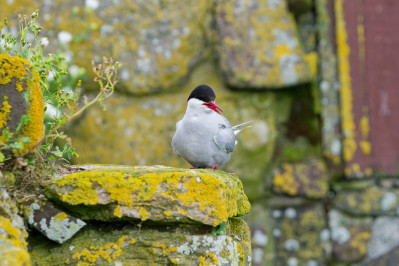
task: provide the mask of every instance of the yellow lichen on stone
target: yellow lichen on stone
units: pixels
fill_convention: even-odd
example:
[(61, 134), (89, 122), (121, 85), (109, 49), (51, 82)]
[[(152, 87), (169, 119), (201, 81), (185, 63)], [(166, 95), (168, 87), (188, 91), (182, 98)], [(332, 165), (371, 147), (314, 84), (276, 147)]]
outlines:
[[(243, 192), (242, 184), (238, 179), (217, 177), (210, 174), (179, 171), (148, 173), (139, 174), (132, 172), (120, 172), (113, 170), (101, 169), (71, 174), (52, 181), (49, 187), (55, 187), (64, 192), (55, 192), (58, 199), (70, 205), (76, 205), (83, 204), (87, 206), (112, 203), (116, 204), (113, 214), (118, 217), (130, 215), (143, 221), (159, 216), (159, 211), (148, 208), (148, 202), (157, 201), (163, 202), (170, 209), (163, 212), (164, 217), (160, 219), (174, 220), (183, 217), (202, 221), (207, 224), (215, 226), (224, 222), (229, 218), (248, 212), (250, 208), (249, 203)], [(193, 216), (185, 208), (198, 208), (202, 214)], [(229, 186), (223, 182), (231, 182)], [(171, 206), (179, 206), (175, 209)]]
[(317, 75), (318, 69), (319, 60), (318, 53), (315, 51), (309, 53), (304, 55), (304, 59), (307, 63), (309, 67), (310, 71), (312, 77), (315, 77)]
[(8, 100), (8, 97), (6, 96), (4, 96), (4, 100), (2, 104), (2, 108), (0, 108), (0, 129), (2, 129), (5, 125), (6, 127), (7, 122), (10, 118), (10, 114), (12, 106), (10, 105), (9, 104), (7, 100)]
[(4, 217), (0, 215), (0, 243), (2, 247), (9, 247), (3, 249), (0, 258), (0, 265), (11, 265), (31, 265), (30, 256), (27, 250), (27, 244), (25, 240), (27, 236), (25, 232), (20, 230), (16, 228), (11, 224), (11, 220)]
[(119, 244), (120, 243), (124, 244), (124, 236), (123, 236), (116, 242), (118, 243), (109, 243), (102, 246), (96, 247), (98, 246), (92, 246), (88, 248), (84, 248), (83, 250), (72, 255), (72, 259), (73, 259), (77, 260), (77, 264), (84, 265), (80, 263), (91, 263), (88, 265), (94, 265), (94, 263), (98, 263), (97, 261), (100, 257), (109, 263), (113, 261), (121, 255), (122, 251)]
[(298, 185), (293, 175), (294, 174), (293, 167), (287, 163), (282, 164), (283, 171), (282, 173), (278, 173), (274, 176), (273, 181), (273, 185), (279, 190), (281, 190), (281, 192), (286, 193), (291, 196), (296, 194), (298, 190)]
[(139, 214), (140, 218), (142, 221), (146, 221), (148, 218), (148, 211), (144, 208), (139, 208)]
[(353, 248), (357, 249), (361, 255), (362, 253), (364, 256), (367, 252), (368, 243), (370, 238), (370, 232), (360, 232), (362, 233), (355, 234), (353, 237), (350, 242), (350, 246)]
[(62, 212), (58, 213), (58, 214), (54, 216), (54, 220), (57, 221), (62, 221), (66, 219), (67, 217), (68, 219), (68, 215), (64, 212)]
[(352, 105), (352, 90), (351, 85), (350, 64), (349, 60), (350, 48), (347, 42), (348, 37), (346, 27), (343, 8), (343, 0), (335, 0), (336, 28), (337, 50), (339, 62), (339, 79), (341, 83), (340, 97), (341, 103), (341, 112), (343, 136), (344, 137), (343, 144), (343, 157), (345, 162), (351, 161), (357, 148), (355, 137), (355, 127), (353, 110)]
[[(33, 74), (33, 80), (30, 85), (30, 89), (29, 96), (30, 94), (29, 103), (29, 109), (27, 113), (30, 117), (30, 122), (22, 128), (22, 135), (30, 139), (30, 143), (24, 145), (23, 150), (14, 150), (14, 153), (17, 155), (21, 154), (26, 151), (30, 149), (39, 142), (39, 140), (43, 137), (44, 133), (44, 122), (43, 124), (44, 116), (44, 104), (42, 92), (39, 80), (40, 79), (39, 74), (33, 71), (32, 76)], [(35, 150), (34, 148), (32, 152)]]
[(23, 81), (27, 74), (26, 68), (31, 64), (25, 59), (16, 56), (12, 56), (4, 53), (0, 55), (0, 85), (4, 85), (10, 83), (14, 77), (16, 80), (16, 87), (17, 91), (22, 91), (23, 89), (22, 85)]
[[(26, 114), (30, 116), (30, 122), (24, 125), (21, 131), (21, 137), (28, 137), (30, 141), (29, 143), (24, 143), (23, 149), (14, 149), (13, 151), (14, 155), (19, 155), (27, 151), (35, 145), (37, 144), (44, 134), (44, 126), (43, 122), (44, 116), (44, 104), (41, 87), (39, 81), (40, 78), (38, 73), (35, 73), (31, 68), (28, 60), (15, 56), (11, 56), (7, 54), (0, 54), (0, 85), (5, 85), (10, 83), (14, 78), (16, 83), (15, 88), (18, 92), (25, 93), (29, 96), (28, 102), (27, 104), (28, 110)], [(5, 96), (0, 113), (0, 129), (1, 129), (7, 126), (7, 121), (9, 120), (12, 106), (7, 102), (7, 96)], [(28, 84), (24, 92), (24, 84)], [(32, 73), (32, 77), (28, 76), (31, 71)]]

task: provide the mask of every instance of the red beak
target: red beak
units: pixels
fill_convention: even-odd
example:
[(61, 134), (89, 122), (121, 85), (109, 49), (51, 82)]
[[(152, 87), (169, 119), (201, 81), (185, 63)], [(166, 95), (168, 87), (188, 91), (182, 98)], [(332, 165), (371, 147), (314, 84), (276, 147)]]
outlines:
[(220, 113), (224, 111), (213, 101), (209, 103), (205, 103), (202, 105), (204, 105), (216, 112), (222, 115), (222, 114)]

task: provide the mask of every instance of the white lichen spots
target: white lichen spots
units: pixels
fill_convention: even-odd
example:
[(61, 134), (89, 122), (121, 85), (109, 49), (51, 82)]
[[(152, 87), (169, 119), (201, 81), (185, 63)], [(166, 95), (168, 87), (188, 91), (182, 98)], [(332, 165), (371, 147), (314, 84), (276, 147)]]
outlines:
[(286, 217), (290, 219), (294, 219), (297, 215), (297, 213), (295, 209), (290, 207), (291, 208), (287, 208), (284, 212), (285, 217)]
[(167, 51), (164, 51), (163, 56), (166, 60), (170, 60), (172, 56), (172, 54), (169, 50), (165, 50)]
[(322, 81), (320, 84), (320, 89), (322, 92), (326, 92), (330, 89), (330, 85), (328, 81)]
[(94, 10), (98, 8), (100, 3), (99, 2), (98, 0), (85, 0), (85, 6)]
[(299, 80), (298, 74), (295, 68), (295, 65), (300, 62), (301, 58), (298, 55), (294, 54), (288, 54), (290, 55), (285, 55), (281, 56), (279, 62), (281, 74), (281, 76), (285, 84), (288, 85), (296, 84)]
[(275, 39), (275, 42), (276, 46), (279, 45), (286, 45), (288, 48), (293, 49), (297, 48), (298, 46), (298, 40), (291, 34), (290, 34), (286, 31), (284, 31), (280, 29), (275, 29), (272, 31)]
[(183, 33), (184, 35), (188, 35), (190, 32), (190, 28), (186, 26), (186, 27), (183, 28)]
[(141, 58), (136, 61), (137, 65), (137, 69), (142, 72), (147, 73), (145, 72), (150, 72), (151, 70), (151, 60), (148, 58)]
[(307, 261), (306, 265), (309, 266), (318, 266), (319, 265), (317, 261), (313, 259), (311, 259)]
[(206, 253), (213, 253), (218, 261), (218, 265), (239, 265), (239, 259), (240, 255), (237, 250), (238, 244), (231, 237), (225, 236), (212, 237), (206, 236), (193, 236), (191, 243), (186, 243), (178, 247), (177, 248), (177, 253), (181, 254), (190, 255), (196, 253), (203, 248), (206, 248)]
[(69, 239), (83, 227), (87, 224), (80, 219), (76, 219), (76, 221), (71, 220), (67, 217), (61, 220), (53, 218), (52, 216), (48, 224), (47, 219), (43, 218), (40, 221), (40, 229), (46, 236), (48, 238), (59, 243), (62, 243)]
[(14, 3), (14, 0), (7, 0), (7, 4), (11, 5), (12, 4)]
[(124, 68), (122, 68), (120, 74), (121, 79), (124, 80), (128, 80), (130, 76), (128, 69)]
[(276, 219), (283, 217), (282, 216), (282, 211), (280, 210), (273, 210), (272, 215), (273, 218)]
[(290, 266), (298, 266), (298, 259), (294, 257), (290, 257), (287, 261), (287, 265)]
[(104, 24), (100, 29), (100, 33), (102, 37), (105, 37), (110, 34), (114, 31), (114, 29), (111, 25), (107, 24)]
[(30, 211), (30, 215), (28, 216), (28, 220), (29, 224), (33, 225), (34, 223), (34, 214), (36, 210), (40, 210), (40, 205), (36, 203), (32, 203), (29, 207)]
[(322, 229), (320, 233), (320, 241), (323, 243), (329, 242), (330, 238), (330, 230), (326, 228), (324, 229)]
[(254, 248), (252, 252), (253, 258), (253, 260), (255, 264), (261, 264), (263, 261), (263, 257), (264, 253), (263, 249), (259, 248)]
[(341, 154), (341, 150), (342, 146), (341, 145), (341, 141), (339, 139), (335, 138), (332, 142), (331, 146), (331, 150), (330, 150), (333, 155), (339, 155)]
[(282, 1), (280, 0), (269, 0), (268, 3), (268, 8), (273, 10), (274, 9), (278, 8), (280, 4)]
[(285, 250), (292, 252), (298, 251), (300, 249), (300, 245), (298, 241), (295, 239), (289, 239), (285, 241), (284, 246)]
[(196, 178), (196, 179), (199, 184), (201, 182), (201, 178), (199, 177)]
[(69, 246), (69, 250), (72, 251), (75, 247), (76, 246)]
[(373, 224), (371, 232), (372, 232), (370, 240), (368, 244), (367, 255), (368, 259), (374, 259), (386, 254), (391, 250), (398, 246), (399, 242), (399, 217), (392, 217), (384, 216), (382, 217), (378, 217)]
[(255, 230), (253, 237), (252, 236), (252, 241), (256, 244), (260, 246), (265, 247), (268, 241), (268, 238), (266, 234), (260, 230)]
[(173, 42), (173, 47), (174, 49), (178, 49), (181, 45), (181, 43), (180, 39), (176, 38)]
[(115, 261), (114, 265), (117, 266), (123, 266), (124, 265), (123, 262), (119, 261)]
[(272, 232), (272, 233), (275, 238), (279, 238), (281, 235), (281, 230), (278, 228), (274, 228)]
[(346, 242), (350, 239), (351, 235), (349, 231), (346, 227), (342, 226), (338, 226), (340, 227), (332, 228), (331, 231), (331, 239), (339, 244), (342, 244)]
[(386, 192), (381, 200), (381, 209), (385, 211), (389, 211), (395, 205), (396, 201), (397, 201), (396, 196), (393, 192), (387, 191), (389, 192)]
[(58, 36), (58, 39), (60, 43), (67, 43), (71, 42), (73, 38), (71, 33), (64, 31), (60, 31), (57, 36)]

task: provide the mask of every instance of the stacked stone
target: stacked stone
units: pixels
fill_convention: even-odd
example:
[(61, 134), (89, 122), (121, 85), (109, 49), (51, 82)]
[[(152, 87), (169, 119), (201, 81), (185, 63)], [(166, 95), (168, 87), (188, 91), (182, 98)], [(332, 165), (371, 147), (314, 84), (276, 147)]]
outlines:
[[(247, 224), (235, 216), (242, 216), (250, 211), (250, 204), (243, 190), (242, 184), (238, 177), (221, 171), (207, 170), (190, 170), (157, 166), (151, 167), (126, 167), (93, 165), (76, 168), (76, 172), (53, 179), (47, 187), (45, 195), (57, 204), (58, 208), (50, 203), (25, 202), (22, 209), (29, 222), (43, 234), (30, 235), (30, 251), (33, 264), (42, 265), (73, 264), (86, 263), (90, 265), (139, 265), (143, 264), (166, 265), (249, 265), (251, 261), (251, 250), (250, 233)], [(58, 245), (51, 244), (45, 237), (62, 244)]]

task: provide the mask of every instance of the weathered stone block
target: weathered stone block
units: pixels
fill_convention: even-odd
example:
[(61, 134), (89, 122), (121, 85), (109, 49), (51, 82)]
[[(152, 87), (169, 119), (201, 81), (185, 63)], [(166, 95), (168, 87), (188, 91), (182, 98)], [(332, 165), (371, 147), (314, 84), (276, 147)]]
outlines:
[(247, 2), (222, 0), (218, 2), (216, 13), (216, 22), (219, 37), (218, 50), (221, 71), (227, 83), (232, 87), (258, 89), (271, 88), (273, 89), (295, 85), (310, 81), (312, 76), (305, 59), (295, 28), (295, 23), (288, 12), (286, 1), (279, 0), (275, 1), (267, 0), (260, 0)]
[(211, 227), (197, 227), (173, 225), (166, 228), (144, 227), (139, 228), (132, 225), (124, 225), (119, 228), (115, 225), (103, 225), (101, 230), (92, 226), (89, 227), (72, 239), (62, 245), (52, 246), (40, 237), (32, 239), (30, 244), (33, 263), (40, 265), (77, 264), (114, 265), (242, 265), (251, 265), (251, 253), (248, 227), (245, 222), (237, 218), (229, 220), (225, 236), (214, 236), (210, 234)]
[(62, 211), (55, 207), (52, 203), (47, 200), (42, 199), (38, 200), (27, 199), (20, 202), (22, 211), (28, 224), (39, 231), (49, 239), (59, 243), (62, 243), (69, 239), (79, 231), (79, 230), (87, 224), (81, 220), (70, 215)]
[(328, 231), (323, 208), (317, 204), (312, 206), (303, 206), (294, 208), (276, 209), (273, 210), (273, 217), (275, 220), (275, 226), (273, 230), (274, 241), (276, 249), (274, 265), (326, 265), (325, 247), (328, 242)]
[(360, 215), (395, 215), (399, 214), (399, 189), (391, 188), (386, 188), (378, 186), (373, 183), (371, 183), (369, 187), (361, 190), (353, 190), (347, 189), (339, 192), (335, 198), (333, 204), (339, 209), (344, 211), (348, 213)]
[(244, 215), (250, 211), (250, 204), (243, 190), (242, 183), (237, 176), (228, 174), (222, 171), (181, 169), (157, 166), (153, 167), (117, 167), (93, 166), (91, 170), (75, 173), (52, 180), (48, 186), (46, 194), (49, 198), (61, 203), (69, 210), (82, 219), (93, 219), (103, 221), (109, 221), (124, 218), (139, 219), (143, 221), (147, 220), (161, 222), (195, 222), (215, 226), (227, 221), (231, 217)]
[(399, 245), (399, 218), (393, 217), (384, 216), (382, 217), (378, 217), (374, 222), (372, 226), (372, 231), (370, 241), (368, 246), (367, 255), (367, 260), (372, 260), (389, 253), (393, 249)]
[(339, 261), (344, 262), (355, 262), (363, 260), (367, 254), (367, 249), (371, 233), (372, 218), (368, 217), (355, 217), (346, 215), (334, 209), (333, 209), (328, 212), (331, 235), (331, 238), (333, 245), (334, 258)]
[(309, 160), (298, 163), (283, 163), (282, 166), (274, 170), (272, 181), (272, 188), (274, 192), (286, 194), (290, 196), (303, 196), (309, 198), (324, 198), (328, 192), (329, 186), (329, 177), (326, 166), (322, 160)]
[(0, 265), (10, 265), (8, 266), (17, 265), (31, 265), (30, 256), (27, 250), (27, 246), (26, 239), (28, 235), (25, 229), (22, 218), (17, 215), (17, 209), (16, 205), (9, 196), (7, 192), (2, 188), (0, 191)]
[(199, 62), (205, 49), (205, 29), (209, 28), (212, 1), (145, 1), (141, 0), (132, 2), (118, 1), (58, 1), (25, 1), (23, 5), (16, 1), (5, 2), (0, 13), (0, 18), (9, 17), (10, 23), (14, 22), (9, 15), (21, 13), (27, 15), (26, 10), (40, 10), (39, 23), (46, 31), (41, 34), (49, 37), (49, 50), (56, 51), (62, 48), (70, 61), (86, 69), (91, 69), (91, 60), (100, 61), (102, 56), (111, 57), (121, 62), (119, 90), (135, 94), (146, 94), (162, 91), (171, 90), (187, 77), (193, 67)]

